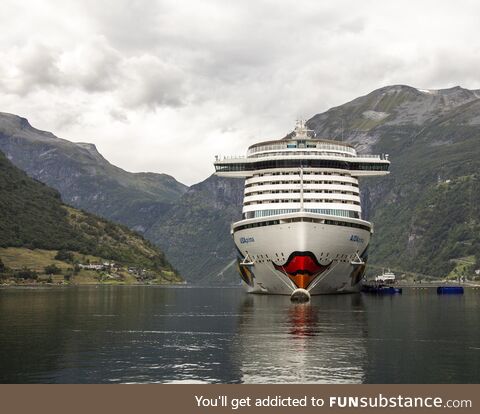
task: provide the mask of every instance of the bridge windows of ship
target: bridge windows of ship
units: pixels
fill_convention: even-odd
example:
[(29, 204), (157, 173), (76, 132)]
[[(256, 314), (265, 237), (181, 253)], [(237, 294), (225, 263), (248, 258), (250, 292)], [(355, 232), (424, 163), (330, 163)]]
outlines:
[(275, 160), (261, 160), (253, 162), (233, 162), (226, 164), (215, 164), (216, 172), (241, 172), (261, 170), (277, 168), (298, 168), (302, 167), (307, 168), (322, 168), (346, 170), (357, 171), (388, 171), (389, 167), (389, 162), (357, 162), (336, 160), (318, 159), (279, 159)]

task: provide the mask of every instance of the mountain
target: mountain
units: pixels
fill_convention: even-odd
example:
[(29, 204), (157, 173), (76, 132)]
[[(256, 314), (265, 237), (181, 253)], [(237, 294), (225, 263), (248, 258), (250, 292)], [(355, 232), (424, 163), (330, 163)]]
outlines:
[(75, 209), (62, 203), (61, 198), (58, 192), (31, 178), (16, 167), (0, 151), (0, 255), (11, 256), (12, 251), (18, 256), (26, 256), (26, 250), (41, 249), (45, 257), (54, 257), (47, 252), (56, 251), (63, 251), (66, 258), (73, 259), (74, 254), (94, 257), (100, 260), (112, 260), (125, 267), (127, 266), (145, 269), (153, 274), (158, 282), (179, 282), (181, 279), (165, 258), (164, 254), (156, 247), (129, 229), (80, 210)]
[(345, 104), (314, 116), (306, 123), (320, 137), (342, 138), (355, 146), (359, 152), (388, 153), (391, 161), (391, 173), (388, 177), (361, 180), (362, 201), (366, 217), (374, 223), (375, 231), (370, 250), (370, 262), (404, 271), (440, 277), (450, 276), (460, 262), (468, 260), (471, 265), (467, 270), (472, 276), (474, 268), (480, 267), (480, 212), (479, 208), (480, 136), (480, 91), (457, 87), (438, 90), (424, 90), (402, 85), (396, 85), (379, 89)]
[(146, 232), (145, 236), (162, 248), (175, 266), (189, 281), (196, 283), (219, 284), (238, 284), (235, 250), (234, 244), (230, 234), (230, 224), (240, 219), (243, 200), (243, 193), (244, 181), (240, 179), (229, 179), (212, 176), (201, 183), (191, 186), (188, 190), (166, 214), (162, 217)]
[(13, 163), (32, 177), (59, 191), (65, 203), (126, 225), (131, 228), (142, 233), (147, 229), (181, 197), (188, 187), (166, 174), (142, 173), (130, 173), (111, 164), (99, 153), (93, 144), (71, 142), (57, 137), (51, 133), (33, 128), (26, 119), (8, 113), (0, 113), (0, 148)]

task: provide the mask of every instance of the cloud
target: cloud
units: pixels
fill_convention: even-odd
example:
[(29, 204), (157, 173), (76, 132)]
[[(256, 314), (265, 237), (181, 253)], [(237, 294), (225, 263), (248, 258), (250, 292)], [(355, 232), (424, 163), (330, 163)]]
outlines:
[(109, 45), (103, 36), (94, 36), (86, 39), (76, 47), (61, 54), (58, 60), (59, 81), (62, 86), (82, 89), (88, 92), (100, 92), (112, 90), (117, 87), (121, 80), (120, 66), (123, 58), (120, 53)]
[(184, 104), (186, 99), (186, 88), (183, 86), (187, 78), (187, 74), (183, 73), (181, 69), (174, 64), (165, 61), (155, 56), (147, 55), (127, 59), (123, 64), (123, 79), (126, 87), (121, 92), (123, 105), (128, 108), (137, 108), (143, 106), (153, 109), (158, 106), (180, 106)]
[(26, 95), (33, 89), (46, 88), (56, 85), (59, 81), (60, 73), (56, 65), (56, 61), (57, 57), (55, 52), (44, 45), (32, 42), (28, 42), (24, 47), (15, 47), (0, 55), (0, 60), (5, 63), (0, 67), (0, 84), (4, 91), (22, 96)]
[(31, 3), (6, 0), (2, 4), (0, 50), (0, 110), (17, 113), (29, 118), (34, 125), (73, 140), (94, 142), (108, 159), (129, 170), (166, 172), (188, 183), (199, 181), (212, 172), (212, 158), (217, 153), (242, 153), (247, 145), (259, 140), (284, 136), (298, 117), (308, 117), (385, 85), (401, 83), (424, 88), (438, 88), (456, 85), (477, 89), (480, 44), (477, 17), (480, 13), (480, 3), (473, 1), (453, 2), (446, 0), (387, 2), (380, 0), (341, 0), (332, 2), (281, 0), (205, 0), (200, 2), (137, 0), (39, 0)]
[(107, 45), (103, 37), (88, 38), (74, 49), (63, 50), (37, 42), (33, 39), (29, 40), (24, 46), (14, 47), (5, 53), (1, 58), (3, 62), (9, 62), (0, 69), (2, 85), (7, 92), (24, 96), (46, 88), (80, 89), (90, 92), (106, 91), (115, 87), (119, 77), (118, 68), (121, 56), (113, 49)]

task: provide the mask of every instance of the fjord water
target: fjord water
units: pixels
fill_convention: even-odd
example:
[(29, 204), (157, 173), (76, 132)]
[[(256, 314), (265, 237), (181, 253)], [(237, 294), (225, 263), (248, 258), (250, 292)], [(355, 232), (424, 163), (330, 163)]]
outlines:
[(376, 296), (357, 294), (313, 297), (310, 305), (291, 304), (288, 297), (248, 295), (238, 288), (226, 288), (93, 286), (61, 288), (0, 288), (0, 383), (136, 383), (153, 382), (288, 383), (303, 382), (338, 383), (478, 383), (480, 379), (480, 290), (467, 290), (465, 295), (439, 296), (432, 290), (406, 290), (402, 296)]

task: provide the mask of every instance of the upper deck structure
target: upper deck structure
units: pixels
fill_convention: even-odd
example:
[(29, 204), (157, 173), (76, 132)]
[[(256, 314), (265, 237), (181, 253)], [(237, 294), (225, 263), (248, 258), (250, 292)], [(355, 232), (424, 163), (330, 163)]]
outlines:
[(302, 168), (307, 169), (320, 169), (343, 170), (352, 176), (378, 176), (388, 174), (389, 164), (388, 155), (358, 155), (356, 151), (351, 145), (338, 141), (317, 138), (313, 136), (313, 131), (307, 129), (304, 121), (298, 121), (292, 136), (284, 139), (261, 142), (248, 147), (247, 156), (238, 156), (216, 157), (215, 164), (216, 174), (220, 176), (244, 178), (250, 177), (263, 170), (294, 169)]

